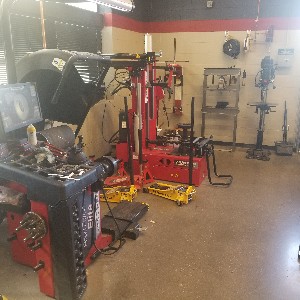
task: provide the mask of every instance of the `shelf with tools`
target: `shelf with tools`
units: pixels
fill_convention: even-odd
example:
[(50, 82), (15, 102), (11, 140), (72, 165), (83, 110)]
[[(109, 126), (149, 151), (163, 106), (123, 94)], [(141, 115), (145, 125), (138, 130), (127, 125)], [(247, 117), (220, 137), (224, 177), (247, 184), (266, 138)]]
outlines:
[[(201, 136), (205, 136), (207, 130), (209, 126), (207, 119), (209, 115), (213, 117), (216, 122), (216, 115), (220, 115), (217, 121), (220, 121), (220, 125), (223, 128), (227, 127), (221, 124), (223, 120), (222, 116), (228, 116), (231, 120), (232, 124), (230, 127), (232, 131), (232, 146), (234, 147), (236, 142), (237, 120), (237, 116), (239, 112), (239, 98), (240, 86), (241, 68), (205, 68), (204, 71), (203, 90), (202, 115)], [(209, 131), (210, 134), (214, 135), (214, 132)]]

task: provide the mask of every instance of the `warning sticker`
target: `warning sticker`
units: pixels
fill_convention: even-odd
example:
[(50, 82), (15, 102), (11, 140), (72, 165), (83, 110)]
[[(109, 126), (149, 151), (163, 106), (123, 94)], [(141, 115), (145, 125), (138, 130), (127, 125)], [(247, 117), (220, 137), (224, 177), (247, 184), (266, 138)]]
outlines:
[(66, 62), (62, 59), (58, 58), (54, 58), (52, 62), (53, 67), (54, 66), (61, 71), (62, 71), (64, 67)]

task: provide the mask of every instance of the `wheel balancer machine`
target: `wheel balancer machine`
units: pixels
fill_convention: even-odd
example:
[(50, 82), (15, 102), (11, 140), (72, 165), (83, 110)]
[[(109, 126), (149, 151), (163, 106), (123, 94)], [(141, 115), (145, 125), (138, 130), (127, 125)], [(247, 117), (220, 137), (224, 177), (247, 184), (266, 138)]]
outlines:
[[(74, 147), (75, 137), (68, 125), (49, 129), (47, 136), (42, 132), (47, 141), (38, 139), (38, 144), (33, 146), (28, 143), (26, 137), (26, 127), (33, 123), (38, 131), (43, 129), (44, 119), (77, 125), (76, 136), (79, 131), (90, 108), (103, 97), (103, 81), (113, 62), (108, 58), (98, 54), (63, 51), (56, 49), (44, 49), (27, 55), (20, 60), (17, 65), (6, 57), (9, 85), (0, 85), (0, 144), (1, 148), (0, 163), (0, 188), (13, 192), (13, 196), (0, 202), (0, 224), (6, 217), (11, 253), (14, 261), (33, 268), (38, 274), (41, 293), (57, 299), (81, 299), (86, 289), (88, 280), (86, 269), (96, 254), (108, 250), (118, 251), (110, 246), (120, 236), (120, 248), (123, 229), (129, 229), (148, 210), (147, 205), (139, 203), (126, 203), (119, 209), (100, 219), (100, 208), (98, 196), (105, 178), (113, 174), (117, 160), (109, 158), (96, 162), (89, 160), (75, 162), (74, 158), (82, 158), (86, 157), (78, 147)], [(77, 61), (98, 62), (99, 72), (96, 83), (85, 83), (74, 66)], [(47, 159), (40, 162), (35, 157), (41, 149), (51, 156), (51, 162)], [(110, 224), (115, 222), (118, 231), (111, 227), (104, 232), (104, 223)], [(6, 40), (10, 41), (11, 33), (3, 30)], [(12, 47), (6, 46), (6, 52), (13, 56)], [(62, 151), (61, 143), (66, 145), (66, 150)], [(130, 219), (124, 218), (123, 211)]]

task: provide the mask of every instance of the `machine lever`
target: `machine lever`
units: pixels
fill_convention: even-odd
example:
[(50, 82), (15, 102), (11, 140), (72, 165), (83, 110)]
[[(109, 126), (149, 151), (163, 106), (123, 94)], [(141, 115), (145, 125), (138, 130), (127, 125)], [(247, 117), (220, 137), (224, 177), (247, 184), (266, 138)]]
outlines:
[(33, 268), (34, 271), (36, 272), (40, 270), (45, 267), (45, 263), (44, 262), (40, 260), (38, 264), (34, 267)]
[(27, 246), (32, 250), (35, 251), (41, 248), (42, 247), (42, 243), (43, 242), (39, 241), (36, 243), (32, 243)]
[(27, 235), (27, 237), (22, 240), (25, 242), (26, 242), (30, 240), (30, 238), (31, 240), (34, 235), (34, 234), (35, 233), (31, 232)]

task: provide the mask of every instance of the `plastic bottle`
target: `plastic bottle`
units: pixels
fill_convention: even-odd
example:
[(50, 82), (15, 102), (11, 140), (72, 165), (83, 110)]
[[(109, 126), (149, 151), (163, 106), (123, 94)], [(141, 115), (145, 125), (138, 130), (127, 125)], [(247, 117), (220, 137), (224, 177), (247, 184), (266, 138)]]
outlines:
[(29, 145), (30, 144), (34, 146), (37, 145), (37, 140), (36, 129), (31, 123), (27, 128), (27, 133)]

